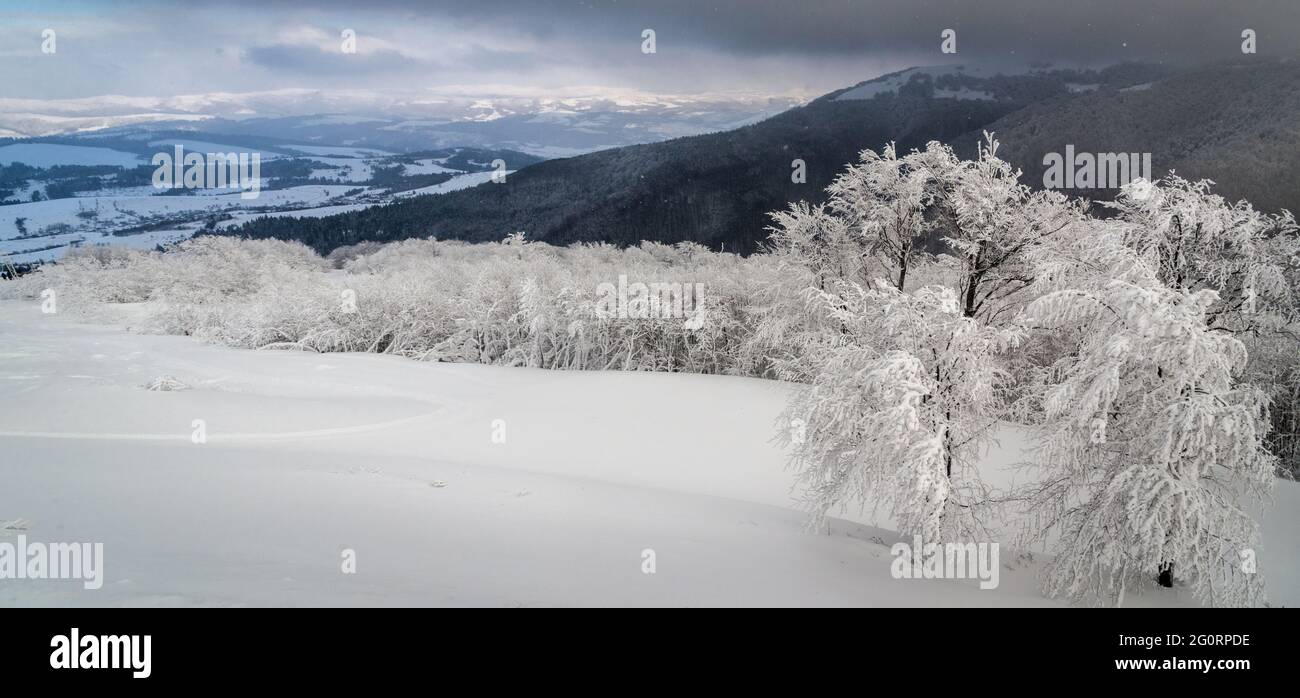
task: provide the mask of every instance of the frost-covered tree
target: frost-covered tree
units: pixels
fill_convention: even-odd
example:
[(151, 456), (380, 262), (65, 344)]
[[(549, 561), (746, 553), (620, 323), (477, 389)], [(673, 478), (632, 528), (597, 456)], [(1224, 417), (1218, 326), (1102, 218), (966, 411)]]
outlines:
[(1035, 457), (1038, 477), (1024, 497), (1031, 503), (1033, 537), (1048, 542), (1055, 555), (1045, 578), (1047, 592), (1080, 601), (1122, 603), (1126, 591), (1161, 577), (1191, 586), (1205, 602), (1219, 605), (1254, 604), (1262, 600), (1262, 581), (1242, 568), (1243, 554), (1251, 556), (1259, 536), (1248, 509), (1268, 495), (1274, 460), (1265, 447), (1269, 426), (1263, 393), (1243, 378), (1249, 355), (1240, 337), (1212, 326), (1211, 312), (1220, 302), (1214, 289), (1172, 289), (1160, 279), (1159, 265), (1131, 245), (1123, 221), (1094, 219), (1084, 235), (1058, 238), (1039, 266), (1034, 299), (1019, 318), (1034, 342), (1047, 338), (1054, 353), (1030, 382), (1040, 450)]
[(773, 247), (798, 259), (800, 264), (810, 272), (817, 288), (824, 289), (840, 280), (851, 280), (865, 283), (868, 279), (869, 243), (860, 230), (841, 217), (834, 214), (827, 205), (812, 205), (805, 202), (797, 202), (787, 211), (774, 212), (771, 216), (774, 222), (769, 240)]
[(954, 289), (930, 285), (905, 294), (886, 282), (867, 289), (852, 283), (838, 293), (809, 289), (808, 303), (843, 328), (840, 340), (823, 346), (816, 356), (819, 369), (808, 389), (797, 396), (785, 418), (800, 428), (785, 435), (792, 448), (791, 462), (812, 511), (819, 516), (838, 508), (859, 505), (894, 518), (902, 532), (919, 534), (934, 540), (967, 540), (981, 534), (987, 496), (976, 467), (977, 454), (989, 435), (998, 404), (997, 388), (1006, 379), (999, 367), (998, 354), (1016, 341), (1017, 333), (989, 327), (962, 315)]
[[(866, 154), (828, 189), (832, 202), (820, 210), (800, 206), (778, 216), (773, 238), (777, 248), (804, 262), (821, 282), (803, 294), (823, 336), (807, 349), (812, 387), (796, 401), (786, 417), (804, 425), (804, 437), (793, 444), (791, 459), (816, 514), (856, 502), (885, 507), (907, 532), (962, 537), (976, 535), (986, 498), (975, 463), (979, 450), (989, 439), (1005, 404), (1000, 392), (1009, 379), (1002, 363), (1006, 350), (1018, 342), (1022, 331), (1012, 323), (990, 324), (994, 312), (978, 313), (1033, 280), (1022, 269), (1039, 241), (1074, 220), (1062, 197), (1037, 197), (1017, 182), (1018, 174), (995, 156), (996, 144), (991, 138), (976, 162), (963, 162), (940, 143), (900, 159), (890, 146), (880, 155)], [(905, 290), (910, 254), (935, 227), (940, 227), (959, 261), (955, 285), (926, 285), (912, 291)], [(836, 255), (858, 253), (852, 246), (827, 249), (816, 241), (832, 237), (824, 232), (860, 237), (879, 263), (895, 275), (896, 282), (864, 283), (852, 276), (821, 274), (822, 270), (862, 264), (855, 258), (836, 263)], [(874, 433), (881, 420), (896, 420), (898, 427)]]
[(1019, 180), (1021, 172), (997, 157), (998, 143), (987, 131), (974, 161), (958, 161), (947, 148), (934, 154), (940, 156), (930, 168), (940, 180), (942, 192), (938, 198), (937, 227), (959, 263), (960, 275), (957, 283), (963, 315), (1001, 323), (1009, 321), (1024, 291), (1035, 279), (1036, 254), (1051, 238), (1079, 224), (1083, 216), (1081, 202), (1071, 201), (1057, 192), (1034, 192)]
[(1041, 480), (1033, 495), (1044, 537), (1053, 536), (1055, 557), (1047, 570), (1047, 592), (1075, 599), (1120, 602), (1137, 581), (1168, 573), (1192, 587), (1202, 600), (1219, 605), (1256, 605), (1262, 601), (1262, 581), (1241, 564), (1258, 546), (1258, 527), (1245, 508), (1268, 497), (1275, 459), (1263, 446), (1268, 427), (1264, 394), (1239, 380), (1248, 358), (1242, 341), (1208, 327), (1207, 314), (1218, 299), (1215, 292), (1173, 290), (1152, 278), (1100, 280), (1093, 286), (1053, 292), (1031, 303), (1023, 320), (1043, 329), (1063, 329), (1078, 338), (1077, 349), (1056, 361), (1043, 400)]
[(827, 207), (831, 213), (830, 221), (860, 237), (865, 246), (864, 252), (872, 256), (886, 272), (891, 274), (895, 288), (904, 289), (914, 253), (932, 223), (927, 218), (927, 210), (933, 203), (938, 184), (929, 167), (931, 163), (947, 163), (951, 152), (939, 143), (931, 142), (925, 152), (914, 151), (902, 158), (898, 157), (895, 144), (887, 144), (879, 154), (871, 150), (862, 151), (858, 164), (852, 165), (829, 186)]
[(1271, 404), (1273, 450), (1281, 456), (1288, 471), (1300, 473), (1300, 251), (1300, 232), (1291, 213), (1268, 214), (1257, 211), (1246, 201), (1231, 203), (1210, 192), (1210, 180), (1190, 181), (1173, 175), (1154, 184), (1139, 182), (1129, 186), (1113, 205), (1124, 228), (1125, 242), (1156, 268), (1159, 280), (1175, 289), (1216, 291), (1218, 299), (1207, 311), (1207, 320), (1216, 331), (1232, 334), (1244, 342), (1251, 356), (1245, 377), (1267, 391)]
[(1189, 290), (1212, 289), (1220, 296), (1209, 312), (1211, 324), (1238, 333), (1271, 332), (1294, 319), (1297, 293), (1287, 272), (1297, 265), (1300, 246), (1295, 219), (1289, 212), (1266, 214), (1255, 210), (1247, 201), (1231, 203), (1210, 192), (1211, 180), (1189, 181), (1174, 175), (1153, 184), (1140, 182), (1127, 186), (1112, 205), (1124, 225), (1125, 242), (1156, 267), (1159, 280), (1172, 288)]

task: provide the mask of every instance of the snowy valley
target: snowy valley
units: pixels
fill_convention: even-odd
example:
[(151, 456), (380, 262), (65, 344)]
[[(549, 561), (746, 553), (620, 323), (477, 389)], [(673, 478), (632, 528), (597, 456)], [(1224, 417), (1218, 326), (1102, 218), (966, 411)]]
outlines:
[[(215, 232), (260, 217), (288, 216), (310, 218), (358, 210), (416, 196), (444, 193), (498, 179), (539, 159), (516, 152), (457, 148), (419, 153), (399, 154), (371, 149), (283, 144), (273, 149), (174, 137), (133, 143), (139, 154), (95, 145), (32, 143), (0, 145), (0, 171), (19, 182), (0, 206), (0, 257), (16, 265), (55, 261), (71, 248), (109, 245), (151, 249), (187, 239), (200, 232)], [(193, 154), (209, 157), (213, 154), (256, 156), (260, 181), (241, 188), (229, 186), (188, 189), (155, 182), (157, 171), (171, 172), (173, 166), (151, 161), (150, 157), (172, 157), (173, 152), (180, 158)], [(53, 196), (51, 192), (56, 186), (79, 187), (74, 195)]]

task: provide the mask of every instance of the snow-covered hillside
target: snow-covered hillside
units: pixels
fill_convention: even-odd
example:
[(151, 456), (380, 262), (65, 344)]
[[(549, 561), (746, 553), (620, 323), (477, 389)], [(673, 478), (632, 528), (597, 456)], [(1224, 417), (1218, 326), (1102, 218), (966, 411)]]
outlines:
[[(104, 586), (92, 592), (76, 581), (0, 581), (0, 606), (29, 605), (747, 605), (1052, 605), (1038, 591), (1036, 573), (1043, 559), (1002, 550), (999, 588), (982, 592), (975, 581), (897, 580), (890, 575), (892, 531), (836, 518), (828, 531), (804, 532), (805, 515), (793, 508), (783, 452), (769, 441), (792, 386), (774, 381), (705, 375), (556, 371), (418, 362), (378, 355), (232, 350), (177, 337), (132, 334), (121, 327), (75, 324), (62, 315), (43, 315), (35, 302), (0, 301), (0, 454), (0, 523), (24, 520), (0, 538), (104, 543)], [(1299, 488), (1279, 482), (1260, 557), (1273, 604), (1300, 605)], [(1188, 591), (1148, 588), (1127, 597), (1126, 605), (1192, 605)], [(995, 479), (1015, 457), (1016, 443), (1006, 442), (984, 464)], [(143, 386), (166, 374), (191, 389), (156, 393)], [(207, 443), (191, 443), (195, 419), (205, 420)], [(342, 573), (342, 555), (355, 551), (356, 574)], [(655, 574), (643, 574), (643, 552), (655, 551)], [(131, 307), (116, 321), (134, 324)]]

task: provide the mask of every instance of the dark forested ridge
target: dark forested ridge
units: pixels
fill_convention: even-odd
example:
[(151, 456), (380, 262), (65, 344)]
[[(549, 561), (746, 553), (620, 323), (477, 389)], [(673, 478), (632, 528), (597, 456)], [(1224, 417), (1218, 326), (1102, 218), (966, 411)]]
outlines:
[[(1155, 81), (1142, 81), (1126, 89), (1100, 90), (1068, 98), (1048, 99), (1011, 113), (990, 125), (1003, 145), (998, 155), (1022, 169), (1027, 183), (1041, 185), (1044, 170), (1043, 155), (1072, 143), (1079, 152), (1151, 153), (1153, 175), (1158, 178), (1171, 170), (1186, 178), (1215, 180), (1215, 192), (1231, 200), (1245, 199), (1264, 211), (1285, 209), (1300, 213), (1300, 125), (1300, 62), (1251, 61), (1214, 65)], [(1112, 191), (1075, 191), (1093, 198), (1110, 198)], [(959, 148), (972, 139), (968, 136), (953, 144)]]
[[(300, 240), (323, 253), (346, 244), (430, 236), (471, 241), (496, 241), (515, 231), (555, 244), (597, 240), (622, 245), (647, 240), (666, 242), (697, 241), (712, 248), (747, 253), (760, 248), (770, 213), (798, 200), (822, 201), (824, 187), (863, 150), (896, 141), (902, 152), (934, 140), (952, 143), (960, 156), (974, 156), (976, 139), (984, 129), (996, 130), (1008, 160), (1024, 168), (1030, 185), (1041, 183), (1042, 153), (1061, 150), (1067, 143), (1104, 152), (1127, 150), (1127, 143), (1160, 131), (1163, 151), (1154, 158), (1157, 172), (1191, 162), (1198, 176), (1211, 176), (1230, 151), (1238, 161), (1266, 152), (1278, 172), (1295, 171), (1298, 153), (1296, 107), (1298, 67), (1287, 62), (1261, 67), (1219, 66), (1176, 74), (1164, 67), (1127, 65), (1100, 71), (1058, 71), (982, 79), (963, 74), (913, 75), (899, 89), (866, 99), (836, 100), (847, 88), (753, 125), (735, 130), (609, 150), (535, 164), (510, 175), (504, 184), (491, 184), (318, 219), (268, 218), (251, 221), (226, 233), (250, 237)], [(1254, 140), (1238, 138), (1232, 148), (1206, 137), (1250, 120)], [(991, 99), (960, 99), (938, 96), (962, 89), (987, 92)], [(1295, 205), (1295, 186), (1290, 193), (1267, 196), (1269, 206)], [(1246, 177), (1233, 193), (1251, 199), (1257, 177)], [(806, 183), (792, 182), (793, 160), (806, 162)], [(1271, 111), (1265, 106), (1278, 85), (1287, 106)], [(1280, 188), (1278, 180), (1265, 178), (1264, 185)], [(1266, 133), (1280, 136), (1276, 143), (1264, 140)], [(1231, 79), (1234, 70), (1252, 77)]]

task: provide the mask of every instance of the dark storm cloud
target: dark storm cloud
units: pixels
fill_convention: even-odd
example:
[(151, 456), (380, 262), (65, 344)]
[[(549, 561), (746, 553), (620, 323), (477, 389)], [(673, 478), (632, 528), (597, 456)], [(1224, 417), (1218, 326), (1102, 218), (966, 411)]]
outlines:
[[(958, 32), (958, 57), (973, 60), (1011, 57), (1093, 63), (1146, 59), (1201, 62), (1240, 55), (1241, 32), (1248, 28), (1256, 30), (1260, 54), (1291, 55), (1300, 50), (1300, 0), (804, 0), (585, 0), (501, 0), (423, 1), (377, 0), (360, 7), (347, 0), (321, 0), (320, 5), (339, 11), (387, 11), (415, 18), (449, 17), (562, 43), (574, 50), (584, 41), (594, 49), (618, 37), (638, 36), (644, 27), (656, 30), (660, 51), (680, 47), (746, 55), (909, 55), (938, 53), (940, 31), (950, 28)], [(258, 6), (286, 7), (301, 4), (284, 0), (257, 1)]]
[[(83, 0), (56, 13), (42, 3), (25, 12), (0, 12), (0, 66), (7, 96), (45, 98), (116, 93), (134, 95), (239, 92), (287, 88), (393, 89), (496, 85), (538, 92), (573, 86), (604, 86), (655, 92), (751, 91), (812, 96), (911, 66), (962, 63), (1021, 65), (1035, 61), (1096, 66), (1132, 60), (1194, 62), (1241, 59), (1242, 30), (1255, 29), (1260, 56), (1300, 56), (1300, 0), (454, 0), (209, 0), (204, 2)], [(59, 59), (38, 54), (40, 30), (59, 27)], [(355, 29), (359, 51), (348, 56), (339, 51), (341, 30)], [(940, 52), (942, 30), (957, 31), (957, 55)], [(657, 52), (651, 57), (641, 52), (643, 29), (656, 31)]]

